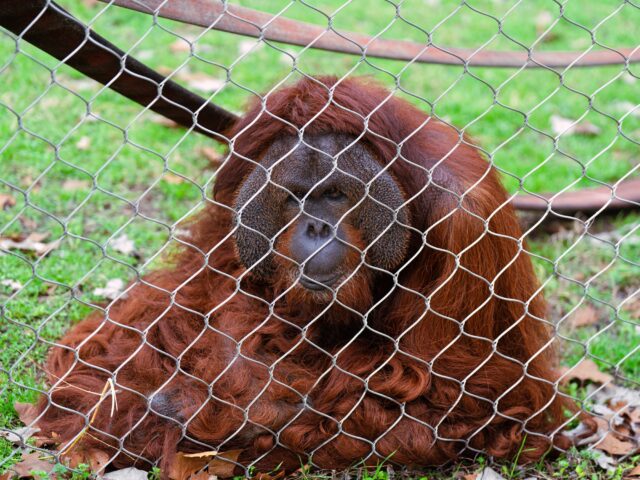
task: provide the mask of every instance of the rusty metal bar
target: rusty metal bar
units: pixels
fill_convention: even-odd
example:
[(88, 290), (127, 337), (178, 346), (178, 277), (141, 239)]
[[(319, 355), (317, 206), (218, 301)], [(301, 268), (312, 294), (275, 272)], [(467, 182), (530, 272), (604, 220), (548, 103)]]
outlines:
[(137, 11), (202, 27), (289, 44), (342, 53), (397, 60), (414, 60), (419, 63), (474, 66), (478, 67), (533, 68), (539, 67), (562, 68), (569, 66), (582, 67), (622, 64), (640, 62), (640, 47), (584, 52), (489, 51), (443, 47), (407, 41), (378, 39), (352, 32), (335, 32), (325, 27), (286, 18), (235, 5), (225, 4), (219, 0), (100, 0)]
[(128, 55), (84, 25), (54, 2), (45, 0), (21, 0), (17, 1), (0, 1), (0, 25), (18, 36), (79, 71), (130, 99), (188, 128), (194, 129), (217, 140), (222, 140), (217, 135), (232, 125), (238, 119), (235, 115), (180, 86)]
[(631, 179), (619, 183), (616, 188), (614, 197), (612, 194), (612, 187), (607, 186), (564, 192), (560, 194), (549, 193), (538, 196), (528, 194), (516, 196), (512, 202), (516, 209), (528, 211), (546, 211), (549, 206), (551, 211), (556, 213), (567, 214), (578, 212), (596, 212), (606, 206), (607, 211), (638, 208), (640, 204), (640, 179)]

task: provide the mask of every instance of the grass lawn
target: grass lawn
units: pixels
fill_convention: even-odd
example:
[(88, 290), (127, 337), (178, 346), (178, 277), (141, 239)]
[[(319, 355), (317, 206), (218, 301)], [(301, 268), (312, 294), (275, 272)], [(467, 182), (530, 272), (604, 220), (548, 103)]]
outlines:
[[(51, 342), (106, 299), (94, 291), (115, 278), (128, 282), (162, 263), (162, 252), (175, 246), (171, 236), (202, 205), (211, 188), (215, 173), (206, 157), (219, 147), (208, 138), (160, 123), (156, 116), (65, 66), (58, 66), (56, 61), (22, 41), (18, 55), (13, 38), (0, 33), (0, 197), (13, 199), (0, 210), (0, 237), (21, 238), (30, 234), (48, 234), (43, 242), (61, 241), (46, 257), (13, 249), (0, 254), (0, 427), (11, 428), (18, 424), (13, 402), (33, 402), (43, 385), (40, 365)], [(640, 162), (640, 65), (571, 69), (561, 74), (547, 70), (513, 70), (412, 64), (309, 50), (278, 44), (260, 44), (256, 40), (179, 24), (88, 0), (59, 0), (60, 4), (131, 55), (229, 110), (240, 113), (249, 101), (281, 81), (294, 81), (304, 74), (370, 75), (389, 87), (399, 86), (397, 95), (470, 133), (500, 170), (509, 191), (543, 192), (613, 183), (630, 174), (637, 175)], [(574, 365), (587, 354), (624, 385), (640, 388), (640, 214), (630, 213), (594, 219), (582, 217), (558, 225), (551, 234), (547, 224), (530, 228), (529, 247), (551, 308), (551, 317), (559, 323), (557, 341), (565, 365)], [(276, 13), (288, 6), (285, 16), (325, 26), (330, 15), (335, 28), (395, 39), (426, 42), (428, 32), (436, 45), (472, 48), (523, 50), (516, 42), (530, 46), (540, 33), (537, 25), (559, 18), (558, 5), (547, 0), (509, 1), (473, 0), (464, 5), (448, 0), (407, 0), (399, 10), (390, 2), (319, 0), (309, 3), (253, 0), (233, 3)], [(539, 47), (545, 50), (583, 50), (591, 45), (592, 32), (601, 46), (632, 47), (639, 45), (640, 9), (621, 0), (575, 1), (566, 2), (564, 13)], [(552, 128), (552, 116), (589, 121), (599, 129), (596, 135), (557, 135)], [(0, 474), (15, 455), (10, 443), (0, 438)], [(113, 243), (124, 235), (135, 244), (135, 254), (121, 253)], [(562, 459), (571, 469), (590, 459), (577, 454)], [(587, 311), (593, 318), (583, 326), (575, 326), (574, 317)], [(197, 38), (192, 55), (187, 42)]]

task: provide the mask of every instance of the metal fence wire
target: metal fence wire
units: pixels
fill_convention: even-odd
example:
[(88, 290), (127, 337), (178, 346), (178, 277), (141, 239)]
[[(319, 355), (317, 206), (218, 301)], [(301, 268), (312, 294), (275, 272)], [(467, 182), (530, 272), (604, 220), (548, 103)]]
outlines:
[[(141, 0), (33, 2), (1, 2), (0, 188), (0, 478), (65, 475), (88, 468), (96, 473), (132, 466), (147, 471), (159, 464), (165, 477), (252, 475), (276, 469), (338, 469), (387, 462), (395, 468), (437, 466), (464, 458), (490, 458), (518, 463), (575, 447), (607, 471), (638, 458), (640, 439), (640, 260), (638, 158), (640, 139), (638, 4), (630, 1), (592, 2), (588, 13), (581, 2), (302, 1), (254, 2), (260, 11), (223, 2)], [(537, 211), (515, 213), (512, 205)], [(73, 31), (76, 16), (85, 26)]]

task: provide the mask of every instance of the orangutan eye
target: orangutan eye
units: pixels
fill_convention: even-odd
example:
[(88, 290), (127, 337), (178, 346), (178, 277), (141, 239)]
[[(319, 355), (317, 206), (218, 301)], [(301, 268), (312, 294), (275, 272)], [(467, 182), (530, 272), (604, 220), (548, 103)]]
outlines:
[(346, 197), (345, 196), (343, 192), (337, 188), (335, 187), (330, 187), (330, 188), (324, 191), (323, 196), (328, 199), (333, 200), (341, 200)]

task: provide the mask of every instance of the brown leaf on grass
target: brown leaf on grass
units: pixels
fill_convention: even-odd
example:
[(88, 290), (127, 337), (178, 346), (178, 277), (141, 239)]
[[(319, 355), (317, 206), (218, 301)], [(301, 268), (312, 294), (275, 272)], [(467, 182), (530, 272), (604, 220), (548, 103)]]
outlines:
[(52, 250), (58, 247), (60, 243), (60, 239), (53, 242), (45, 243), (42, 240), (48, 237), (48, 234), (31, 233), (27, 237), (17, 240), (7, 237), (0, 237), (0, 249), (11, 250), (32, 251), (41, 256), (48, 254)]
[(221, 452), (208, 464), (207, 469), (210, 474), (224, 478), (233, 476), (237, 465), (232, 462), (237, 462), (238, 459), (243, 450), (238, 449), (236, 450), (230, 450), (226, 452)]
[(88, 180), (69, 179), (64, 181), (62, 185), (62, 189), (66, 191), (73, 191), (85, 189), (89, 188), (91, 184)]
[(183, 39), (179, 38), (170, 45), (170, 50), (174, 53), (180, 53), (182, 52), (187, 53), (191, 51), (191, 46), (188, 42)]
[(0, 280), (0, 285), (4, 285), (2, 286), (8, 287), (9, 291), (13, 293), (21, 289), (23, 286), (20, 282), (12, 279), (3, 279), (5, 280)]
[(119, 297), (125, 288), (125, 284), (123, 280), (118, 278), (110, 279), (103, 288), (97, 288), (93, 290), (93, 294), (97, 296), (107, 298), (105, 299), (113, 300)]
[(7, 431), (0, 431), (0, 438), (3, 438), (12, 443), (18, 445), (25, 445), (27, 440), (40, 431), (40, 429), (36, 427), (30, 427), (26, 426)]
[(202, 451), (204, 452), (199, 452), (187, 454), (182, 454), (184, 457), (189, 458), (210, 458), (214, 457), (219, 454), (218, 453), (217, 451)]
[(54, 448), (60, 444), (60, 440), (59, 435), (55, 432), (51, 432), (50, 436), (45, 436), (39, 433), (33, 437), (34, 441), (34, 445), (39, 448), (48, 447)]
[(638, 449), (637, 444), (631, 441), (625, 440), (621, 440), (612, 433), (610, 432), (599, 442), (594, 445), (595, 448), (606, 452), (611, 455), (625, 455), (635, 453)]
[(218, 79), (207, 74), (198, 72), (192, 73), (182, 70), (175, 76), (180, 80), (186, 82), (189, 87), (198, 90), (211, 93), (219, 90), (224, 87), (226, 82), (224, 80)]
[(605, 384), (613, 380), (612, 376), (599, 370), (597, 365), (591, 360), (585, 358), (575, 366), (571, 368), (566, 367), (562, 369), (563, 378), (561, 383), (566, 384), (572, 380), (576, 380), (582, 383), (592, 382), (595, 383)]
[(223, 163), (224, 159), (223, 155), (220, 154), (217, 150), (212, 147), (201, 147), (198, 151), (209, 161), (212, 166), (217, 168)]
[(212, 451), (193, 454), (187, 454), (179, 452), (172, 463), (169, 473), (169, 478), (173, 480), (184, 480), (191, 479), (198, 474), (198, 480), (206, 480), (204, 476), (200, 475), (206, 468), (208, 478), (209, 475), (216, 476), (224, 478), (233, 476), (236, 465), (235, 463), (243, 450), (231, 450), (226, 452), (220, 452)]
[(636, 298), (628, 302), (626, 302), (623, 307), (623, 312), (628, 312), (632, 319), (633, 318), (640, 318), (640, 298)]
[(217, 477), (205, 471), (201, 471), (194, 474), (189, 477), (190, 480), (216, 480)]
[(39, 472), (43, 471), (47, 473), (51, 472), (55, 464), (45, 460), (44, 461), (42, 452), (33, 452), (26, 454), (22, 453), (22, 460), (11, 467), (11, 469), (17, 478), (34, 478), (33, 474), (31, 472), (37, 471)]
[(112, 248), (118, 252), (127, 255), (134, 255), (136, 251), (135, 242), (128, 237), (125, 232), (117, 237), (112, 239), (109, 243)]
[(16, 204), (16, 200), (15, 199), (12, 195), (6, 194), (0, 194), (0, 210), (6, 210)]
[(640, 478), (640, 464), (636, 466), (631, 470), (625, 474), (624, 479), (633, 479)]
[(108, 453), (100, 450), (94, 450), (89, 457), (90, 464), (92, 472), (97, 473), (102, 473), (107, 465), (110, 463), (111, 457)]
[(634, 408), (628, 409), (621, 414), (625, 416), (629, 419), (629, 420), (632, 425), (633, 425), (637, 424), (639, 428), (638, 434), (640, 435), (640, 406)]
[(537, 15), (535, 19), (535, 23), (536, 33), (542, 42), (550, 42), (557, 39), (558, 37), (557, 33), (551, 31), (544, 33), (547, 29), (552, 23), (554, 21), (554, 17), (552, 13), (548, 11), (542, 11)]
[(204, 469), (208, 463), (211, 457), (210, 456), (204, 457), (189, 457), (183, 453), (179, 452), (175, 457), (171, 465), (169, 473), (169, 478), (173, 480), (186, 480), (197, 473)]
[(574, 120), (568, 119), (555, 114), (550, 117), (552, 131), (556, 135), (565, 135), (565, 136), (577, 134), (593, 136), (597, 135), (602, 131), (599, 127), (585, 120), (575, 123)]
[(64, 458), (68, 461), (68, 465), (72, 468), (76, 468), (81, 464), (88, 464), (93, 473), (101, 474), (110, 461), (111, 457), (108, 453), (102, 450), (94, 448), (90, 449), (74, 446), (69, 452), (64, 454)]
[[(258, 473), (252, 478), (255, 480), (278, 480), (284, 477), (285, 476), (285, 472), (284, 470), (280, 470), (280, 471), (274, 474), (268, 473)], [(307, 476), (303, 476), (302, 478), (307, 478)], [(293, 475), (292, 478), (294, 478)]]
[(90, 137), (86, 136), (84, 136), (80, 138), (76, 144), (76, 148), (80, 150), (87, 150), (89, 149), (91, 145), (91, 141)]
[(170, 184), (180, 184), (184, 182), (184, 178), (178, 175), (171, 173), (165, 173), (162, 178), (165, 181)]
[(574, 133), (581, 135), (592, 136), (596, 136), (601, 133), (600, 127), (587, 121), (583, 121), (575, 125)]
[(598, 313), (596, 309), (590, 305), (585, 305), (574, 312), (569, 316), (568, 321), (569, 326), (573, 328), (577, 328), (589, 326), (593, 325), (597, 323), (599, 319)]
[(156, 68), (157, 72), (165, 76), (167, 76), (173, 73), (174, 73), (175, 69), (167, 66), (166, 65), (162, 65)]
[(18, 414), (20, 421), (25, 425), (29, 426), (35, 421), (39, 414), (38, 409), (36, 404), (25, 403), (19, 402), (14, 402), (14, 408)]
[(597, 433), (582, 442), (581, 444), (587, 444), (610, 455), (625, 455), (633, 453), (638, 449), (638, 445), (632, 440), (623, 436), (624, 432), (624, 428), (620, 425), (616, 425), (613, 418), (605, 419), (607, 418), (593, 417), (598, 427)]

